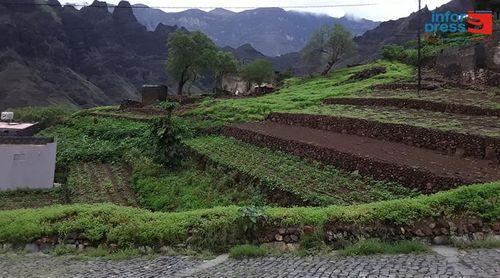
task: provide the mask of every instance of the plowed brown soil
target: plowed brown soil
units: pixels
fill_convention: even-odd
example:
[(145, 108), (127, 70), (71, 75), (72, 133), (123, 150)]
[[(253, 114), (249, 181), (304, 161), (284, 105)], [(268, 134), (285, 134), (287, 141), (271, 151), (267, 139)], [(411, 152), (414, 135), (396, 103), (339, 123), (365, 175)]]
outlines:
[(404, 144), (391, 142), (370, 138), (352, 135), (331, 132), (304, 127), (281, 124), (269, 122), (235, 124), (228, 127), (251, 132), (256, 136), (262, 135), (289, 141), (303, 143), (311, 146), (334, 151), (338, 153), (345, 153), (357, 157), (371, 161), (381, 162), (403, 168), (410, 169), (417, 169), (423, 172), (428, 172), (439, 177), (451, 177), (468, 182), (484, 182), (500, 180), (500, 165), (492, 163), (486, 160), (467, 158), (462, 158), (440, 154), (434, 151), (410, 146)]

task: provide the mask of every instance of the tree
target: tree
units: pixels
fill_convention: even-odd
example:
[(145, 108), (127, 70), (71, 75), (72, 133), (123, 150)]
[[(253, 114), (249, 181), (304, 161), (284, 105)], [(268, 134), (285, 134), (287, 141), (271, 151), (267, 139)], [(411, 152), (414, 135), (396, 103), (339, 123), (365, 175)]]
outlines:
[(256, 83), (259, 87), (263, 83), (267, 81), (268, 82), (272, 80), (273, 74), (273, 68), (269, 61), (262, 59), (258, 59), (245, 66), (241, 69), (240, 74), (243, 79), (251, 84)]
[(171, 77), (175, 79), (178, 83), (178, 94), (182, 95), (184, 85), (189, 81), (194, 82), (200, 75), (214, 67), (214, 62), (217, 55), (217, 48), (213, 42), (201, 32), (187, 33), (178, 29), (177, 31), (169, 35), (168, 41), (167, 43), (169, 51), (168, 60), (166, 68)]
[(328, 74), (332, 67), (343, 57), (352, 53), (356, 46), (351, 34), (350, 31), (341, 25), (337, 24), (332, 27), (326, 26), (320, 27), (313, 35), (302, 51), (302, 58), (308, 72), (313, 72), (323, 67), (321, 74), (324, 75)]
[(216, 92), (222, 88), (222, 79), (224, 75), (237, 72), (237, 63), (232, 54), (233, 53), (220, 51), (216, 53), (215, 65), (214, 66), (214, 71), (216, 82), (214, 90), (214, 92)]

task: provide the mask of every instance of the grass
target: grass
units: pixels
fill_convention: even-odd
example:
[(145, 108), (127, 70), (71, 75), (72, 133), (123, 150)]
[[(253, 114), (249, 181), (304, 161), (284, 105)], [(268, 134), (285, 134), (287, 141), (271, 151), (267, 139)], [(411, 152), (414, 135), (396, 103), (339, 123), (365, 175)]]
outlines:
[[(396, 62), (379, 61), (375, 63), (350, 68), (346, 68), (337, 70), (328, 77), (316, 77), (302, 80), (295, 78), (287, 80), (285, 87), (275, 93), (253, 98), (205, 100), (196, 108), (184, 115), (188, 122), (195, 124), (198, 127), (213, 127), (222, 125), (229, 122), (241, 122), (262, 120), (267, 115), (271, 112), (280, 112), (306, 108), (318, 105), (326, 98), (337, 96), (344, 96), (369, 87), (376, 84), (390, 83), (396, 80), (411, 78), (413, 73), (413, 67)], [(383, 66), (387, 68), (387, 72), (368, 79), (357, 82), (346, 83), (350, 76), (355, 73), (374, 66)]]
[(46, 127), (64, 123), (75, 113), (79, 110), (73, 107), (57, 106), (53, 106), (49, 107), (27, 107), (11, 109), (14, 113), (15, 121), (35, 122), (39, 122), (42, 127)]
[(71, 119), (63, 125), (58, 125), (47, 128), (38, 135), (55, 137), (58, 143), (57, 158), (57, 164), (61, 167), (67, 167), (75, 162), (82, 162), (93, 161), (106, 162), (115, 161), (121, 159), (126, 152), (135, 148), (144, 149), (147, 145), (146, 132), (148, 128), (148, 124), (122, 119), (104, 118), (89, 116), (80, 116)]
[(267, 255), (268, 251), (266, 247), (247, 244), (243, 245), (237, 245), (229, 249), (229, 257), (235, 259), (255, 258), (259, 257), (263, 257)]
[(276, 152), (229, 138), (217, 136), (209, 136), (186, 140), (185, 144), (195, 151), (222, 165), (259, 179), (265, 186), (272, 190), (277, 189), (293, 194), (304, 202), (320, 205), (337, 204), (351, 204), (393, 199), (410, 196), (415, 196), (419, 193), (398, 184), (378, 181), (351, 173), (337, 170), (329, 166), (323, 166), (316, 162), (309, 162), (286, 153)]
[(380, 254), (398, 254), (421, 253), (430, 252), (430, 248), (424, 244), (418, 241), (399, 241), (391, 243), (389, 242), (384, 242), (377, 239), (369, 239), (365, 240), (362, 240), (352, 245), (348, 246), (340, 250), (336, 253), (341, 256), (360, 256)]
[(70, 247), (63, 245), (59, 245), (50, 251), (50, 253), (56, 256), (68, 256), (66, 255), (76, 256), (76, 258), (84, 260), (89, 260), (97, 258), (101, 258), (109, 260), (122, 261), (144, 256), (152, 256), (154, 253), (145, 254), (136, 248), (126, 248), (115, 250), (111, 250), (108, 248), (103, 246), (99, 246), (95, 248), (90, 247), (82, 250), (75, 248)]
[(500, 117), (490, 116), (470, 116), (412, 109), (403, 109), (388, 107), (362, 107), (350, 105), (324, 105), (309, 108), (304, 110), (297, 110), (292, 112), (299, 113), (338, 116), (364, 119), (388, 123), (405, 124), (409, 124), (420, 127), (437, 129), (445, 131), (452, 131), (460, 133), (469, 133), (494, 137), (500, 137), (500, 128), (497, 123), (500, 121)]
[(486, 237), (488, 238), (474, 240), (467, 242), (454, 243), (455, 246), (462, 249), (496, 249), (500, 248), (500, 240), (493, 237)]
[(110, 202), (118, 205), (129, 206), (137, 206), (137, 202), (135, 193), (132, 187), (132, 180), (130, 171), (126, 165), (121, 163), (111, 163), (107, 164), (86, 162), (88, 163), (78, 163), (71, 166), (67, 178), (67, 186), (71, 192), (70, 196), (72, 203), (99, 203)]
[(64, 204), (64, 194), (62, 190), (58, 188), (56, 189), (20, 189), (4, 191), (0, 191), (0, 210), (7, 210), (23, 208), (36, 208), (58, 204)]
[(259, 189), (254, 184), (241, 182), (235, 179), (237, 173), (230, 173), (221, 171), (213, 167), (208, 167), (203, 170), (198, 169), (194, 161), (186, 161), (179, 169), (173, 170), (169, 170), (163, 169), (146, 158), (136, 159), (130, 162), (134, 165), (134, 172), (133, 177), (135, 189), (139, 196), (139, 200), (143, 207), (156, 211), (178, 211), (235, 205), (243, 206), (250, 205), (262, 205), (266, 204), (263, 196)]
[[(81, 234), (94, 243), (113, 243), (126, 248), (131, 244), (138, 245), (159, 245), (173, 246), (184, 243), (196, 248), (220, 251), (236, 244), (243, 243), (247, 235), (240, 225), (239, 207), (233, 206), (171, 213), (153, 212), (147, 210), (106, 204), (85, 204), (81, 205), (61, 205), (36, 209), (28, 209), (5, 211), (0, 211), (0, 243), (29, 243), (44, 236), (56, 236), (62, 240), (72, 233)], [(500, 220), (500, 208), (497, 203), (500, 195), (500, 182), (488, 184), (465, 186), (431, 195), (351, 206), (305, 207), (287, 208), (267, 208), (263, 210), (263, 218), (270, 227), (299, 227), (305, 225), (321, 226), (327, 223), (337, 222), (362, 226), (377, 223), (398, 226), (407, 225), (413, 221), (429, 218), (444, 219), (460, 216), (476, 217), (487, 223)]]

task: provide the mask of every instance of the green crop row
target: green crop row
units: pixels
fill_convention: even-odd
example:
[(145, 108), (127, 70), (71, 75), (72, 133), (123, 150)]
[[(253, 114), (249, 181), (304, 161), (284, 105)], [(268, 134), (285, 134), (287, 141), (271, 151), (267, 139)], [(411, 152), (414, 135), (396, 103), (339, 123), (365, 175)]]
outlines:
[(269, 188), (289, 192), (306, 202), (320, 205), (335, 204), (345, 204), (364, 203), (416, 195), (418, 193), (398, 184), (378, 181), (352, 173), (339, 170), (313, 162), (309, 162), (291, 155), (259, 147), (229, 138), (217, 136), (206, 136), (183, 141), (191, 149), (217, 163), (258, 179)]
[[(249, 219), (239, 207), (234, 206), (172, 213), (156, 212), (107, 204), (93, 205), (60, 205), (38, 209), (26, 209), (7, 211), (0, 211), (0, 242), (24, 243), (31, 242), (44, 236), (55, 236), (62, 239), (73, 233), (79, 233), (95, 243), (114, 243), (125, 247), (131, 244), (140, 245), (172, 245), (186, 242), (195, 247), (223, 249), (235, 244), (244, 242), (248, 231), (242, 228), (242, 219)], [(498, 203), (500, 195), (500, 182), (488, 184), (465, 186), (444, 192), (417, 197), (350, 206), (333, 206), (318, 208), (311, 207), (281, 208), (268, 208), (263, 210), (261, 217), (267, 224), (277, 227), (300, 227), (304, 225), (313, 225), (317, 226), (336, 221), (361, 225), (368, 225), (376, 223), (391, 225), (406, 225), (413, 221), (432, 217), (437, 218), (460, 217), (471, 216), (480, 218), (487, 223), (500, 220), (500, 207)]]

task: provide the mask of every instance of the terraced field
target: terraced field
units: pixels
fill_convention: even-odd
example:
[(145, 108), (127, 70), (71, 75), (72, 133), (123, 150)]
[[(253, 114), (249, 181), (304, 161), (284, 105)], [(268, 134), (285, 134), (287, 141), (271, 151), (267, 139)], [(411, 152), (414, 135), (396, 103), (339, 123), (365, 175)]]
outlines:
[(392, 107), (372, 107), (349, 105), (323, 105), (321, 106), (311, 107), (307, 109), (292, 111), (292, 113), (301, 113), (317, 115), (337, 116), (377, 121), (383, 123), (410, 124), (414, 126), (445, 131), (451, 131), (466, 134), (475, 134), (484, 136), (500, 138), (500, 117), (492, 116), (471, 116), (458, 114), (437, 112), (413, 109), (404, 109)]
[[(298, 199), (306, 203), (318, 205), (364, 203), (379, 200), (384, 200), (417, 195), (418, 191), (408, 189), (396, 183), (380, 182), (369, 178), (365, 178), (356, 173), (336, 170), (332, 167), (324, 166), (316, 162), (308, 162), (285, 153), (276, 152), (232, 139), (216, 136), (201, 137), (185, 141), (186, 145), (196, 152), (219, 164), (256, 178), (268, 191), (279, 190), (277, 196), (270, 199), (275, 200), (284, 199), (286, 194), (278, 194), (282, 192), (294, 195)], [(290, 200), (282, 200), (286, 203), (293, 204)]]
[(23, 208), (38, 208), (58, 204), (65, 204), (64, 195), (59, 189), (52, 189), (50, 190), (19, 190), (3, 192), (0, 192), (0, 210), (7, 210)]
[(81, 163), (71, 168), (68, 178), (68, 186), (71, 192), (71, 203), (112, 203), (125, 206), (138, 206), (135, 192), (132, 187), (131, 182), (131, 171), (126, 165), (120, 164), (83, 163)]

